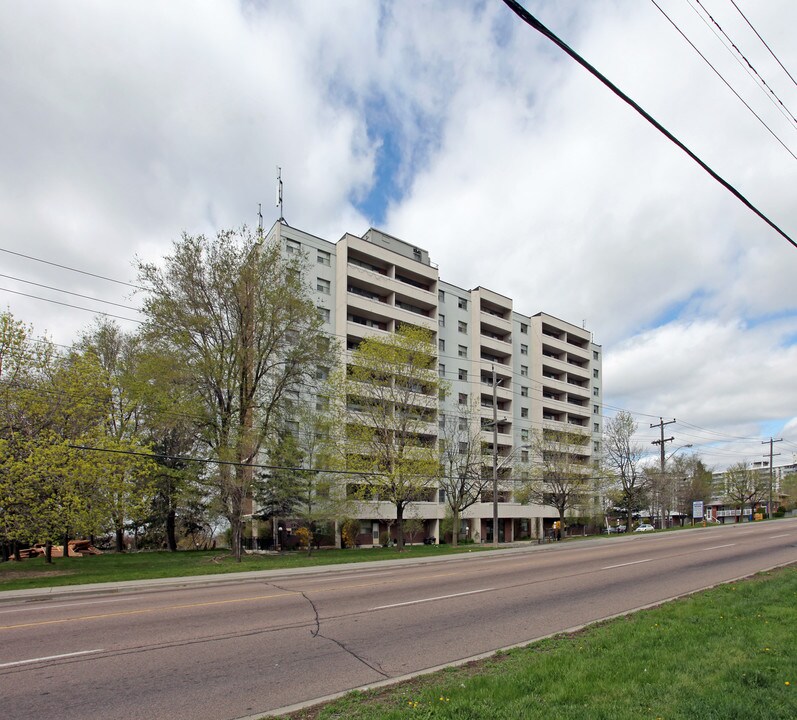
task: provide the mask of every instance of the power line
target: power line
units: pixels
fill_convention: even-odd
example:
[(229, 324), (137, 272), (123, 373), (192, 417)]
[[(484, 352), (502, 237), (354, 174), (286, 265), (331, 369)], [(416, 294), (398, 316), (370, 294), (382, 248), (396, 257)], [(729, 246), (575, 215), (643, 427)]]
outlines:
[(0, 248), (0, 252), (4, 252), (10, 254), (63, 269), (104, 280), (125, 286), (140, 290), (146, 291), (147, 288), (137, 285), (105, 276), (82, 270), (39, 258), (3, 248)]
[(738, 93), (725, 78), (685, 34), (655, 0), (650, 0), (653, 4), (683, 38), (732, 92), (766, 129), (783, 147), (796, 161), (797, 157), (792, 151), (784, 142)]
[(738, 6), (734, 0), (730, 0), (731, 3), (748, 25), (776, 61), (795, 85), (797, 85), (797, 82), (765, 41)]
[(713, 24), (727, 40), (733, 49), (747, 66), (749, 69), (771, 95), (793, 122), (797, 123), (797, 119), (786, 106), (779, 97), (758, 72), (749, 60), (741, 51), (715, 19), (706, 9), (702, 4), (700, 0), (694, 0), (703, 11)]
[(0, 288), (0, 291), (8, 292), (14, 294), (55, 304), (109, 317), (136, 323), (139, 324), (144, 324), (144, 321), (125, 317), (101, 311), (50, 299), (13, 290), (6, 288)]
[(793, 246), (797, 249), (797, 242), (755, 206), (740, 192), (717, 173), (648, 113), (639, 105), (544, 25), (515, 0), (503, 0), (506, 5), (526, 23), (550, 40), (589, 72), (652, 125), (698, 164), (707, 173)]
[(111, 305), (125, 309), (132, 310), (136, 312), (142, 312), (140, 309), (127, 305), (100, 299), (90, 296), (39, 283), (8, 275), (0, 274), (0, 277), (31, 285), (42, 288), (59, 292), (105, 304)]

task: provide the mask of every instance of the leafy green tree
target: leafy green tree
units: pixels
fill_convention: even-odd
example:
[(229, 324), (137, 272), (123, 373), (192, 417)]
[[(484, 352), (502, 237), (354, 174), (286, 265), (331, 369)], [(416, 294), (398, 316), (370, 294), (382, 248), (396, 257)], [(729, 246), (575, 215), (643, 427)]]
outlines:
[(406, 325), (388, 337), (368, 337), (351, 354), (351, 360), (338, 379), (336, 408), (342, 415), (336, 426), (344, 432), (340, 446), (344, 451), (343, 466), (351, 472), (363, 474), (361, 483), (350, 485), (350, 494), (357, 499), (389, 501), (396, 508), (397, 546), (400, 552), (404, 544), (403, 520), (406, 508), (410, 503), (424, 499), (437, 489), (440, 460), (436, 440), (437, 401), (442, 386), (436, 370), (436, 352), (431, 333), (421, 328)]
[(324, 361), (331, 345), (321, 330), (322, 323), (302, 275), (302, 262), (294, 258), (285, 258), (277, 242), (263, 242), (261, 236), (245, 229), (220, 231), (215, 238), (183, 235), (162, 265), (140, 263), (140, 281), (148, 290), (143, 306), (148, 317), (144, 337), (166, 350), (185, 372), (186, 389), (196, 398), (199, 417), (196, 426), (211, 458), (221, 461), (213, 477), (230, 526), (233, 552), (240, 561), (245, 499), (252, 496), (253, 467), (283, 408), (287, 393), (312, 379), (317, 362)]

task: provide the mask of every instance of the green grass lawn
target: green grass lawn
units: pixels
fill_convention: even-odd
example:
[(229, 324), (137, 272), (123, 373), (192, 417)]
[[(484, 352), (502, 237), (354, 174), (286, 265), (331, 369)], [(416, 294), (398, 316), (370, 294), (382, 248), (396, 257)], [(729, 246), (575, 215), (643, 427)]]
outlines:
[(54, 558), (52, 565), (47, 565), (42, 557), (18, 562), (0, 563), (0, 591), (44, 587), (211, 574), (331, 565), (343, 563), (430, 557), (488, 550), (490, 546), (464, 545), (455, 549), (447, 545), (432, 546), (412, 545), (399, 554), (395, 548), (328, 550), (314, 551), (309, 558), (306, 552), (291, 551), (281, 555), (244, 555), (240, 564), (225, 550), (205, 551), (114, 553), (78, 558)]
[(487, 719), (606, 720), (792, 720), (797, 717), (797, 567), (791, 567), (725, 586), (592, 627), (576, 634), (559, 636), (479, 662), (425, 676), (391, 688), (352, 693), (331, 704), (290, 715), (293, 720), (483, 720)]

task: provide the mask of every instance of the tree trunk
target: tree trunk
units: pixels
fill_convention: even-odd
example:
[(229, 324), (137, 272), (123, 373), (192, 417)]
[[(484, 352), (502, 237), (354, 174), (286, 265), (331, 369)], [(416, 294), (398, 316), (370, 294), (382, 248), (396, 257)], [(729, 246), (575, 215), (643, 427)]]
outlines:
[(397, 512), (397, 534), (396, 538), (397, 542), (397, 548), (398, 552), (402, 552), (404, 548), (403, 518), (404, 507), (403, 504), (398, 503), (396, 506)]
[(21, 562), (21, 557), (19, 543), (17, 540), (14, 540), (13, 545), (13, 555), (16, 562)]
[(8, 562), (10, 559), (9, 544), (6, 542), (2, 542), (0, 545), (0, 550), (1, 554), (0, 561), (4, 562)]
[(117, 527), (115, 531), (115, 546), (116, 552), (121, 553), (125, 551), (124, 544), (124, 531), (123, 527)]
[(45, 552), (44, 556), (46, 564), (52, 564), (52, 541), (48, 539), (45, 543)]
[(458, 539), (460, 522), (459, 517), (459, 512), (456, 508), (453, 512), (452, 544), (452, 547), (458, 547)]
[(63, 539), (63, 557), (65, 558), (69, 557), (69, 532), (68, 528), (64, 530)]
[(565, 532), (565, 522), (564, 509), (559, 508), (559, 535), (558, 539), (560, 540), (564, 538)]
[(177, 550), (176, 532), (176, 513), (174, 509), (170, 509), (167, 514), (166, 519), (166, 537), (168, 550), (174, 552)]

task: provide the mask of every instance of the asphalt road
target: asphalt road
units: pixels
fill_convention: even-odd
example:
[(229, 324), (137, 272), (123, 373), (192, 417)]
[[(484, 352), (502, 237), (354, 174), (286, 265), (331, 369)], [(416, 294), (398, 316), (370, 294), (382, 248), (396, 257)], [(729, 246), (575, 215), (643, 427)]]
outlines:
[(367, 565), (299, 574), (277, 573), (230, 583), (214, 579), (199, 587), (0, 603), (0, 716), (6, 720), (53, 718), (81, 720), (124, 718), (220, 720), (250, 716), (532, 640), (779, 565), (797, 562), (797, 519), (768, 523), (746, 524), (686, 532), (611, 538), (376, 567)]

